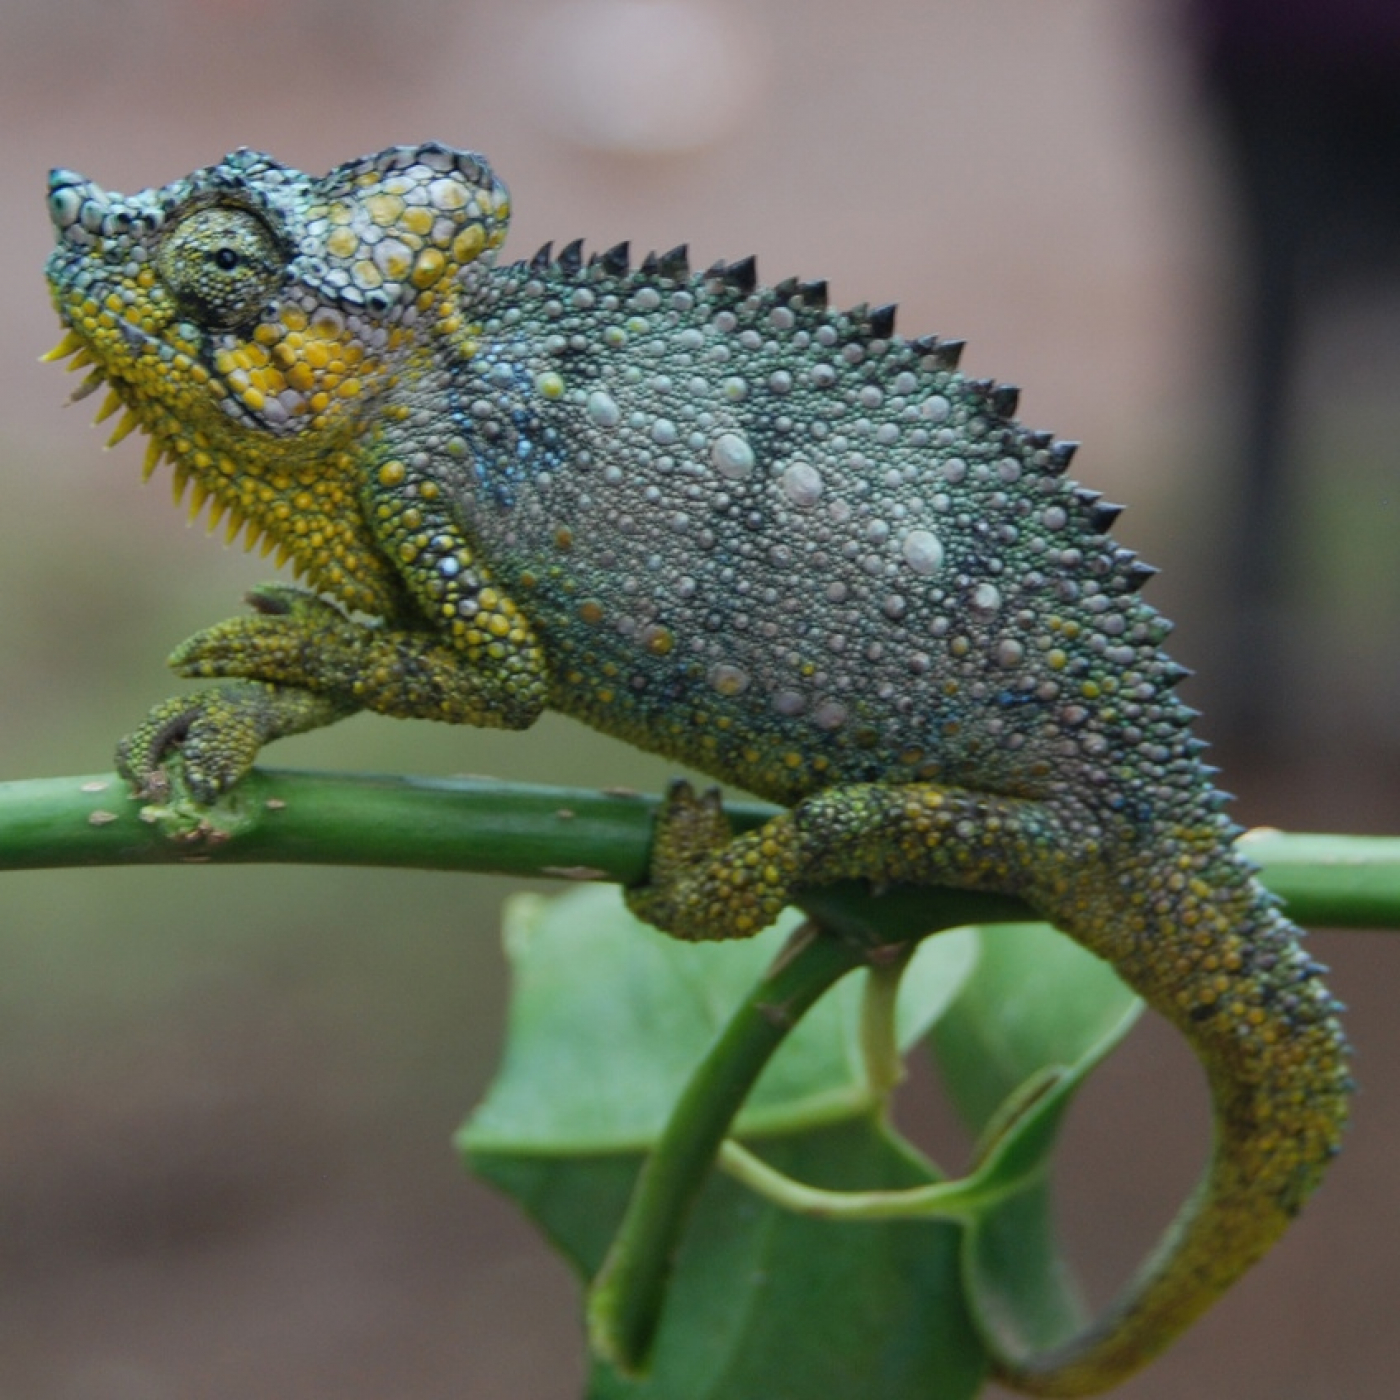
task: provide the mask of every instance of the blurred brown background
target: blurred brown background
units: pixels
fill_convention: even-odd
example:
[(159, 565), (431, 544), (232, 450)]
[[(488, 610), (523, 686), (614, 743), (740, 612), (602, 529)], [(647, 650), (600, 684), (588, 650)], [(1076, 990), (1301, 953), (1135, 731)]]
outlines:
[[(764, 277), (827, 276), (841, 302), (900, 300), (902, 329), (968, 337), (967, 368), (1024, 385), (1023, 417), (1084, 441), (1078, 475), (1133, 507), (1116, 533), (1165, 569), (1150, 596), (1180, 623), (1174, 653), (1205, 673), (1194, 685), (1244, 820), (1308, 829), (1395, 830), (1400, 771), (1400, 571), (1395, 560), (1400, 282), (1369, 275), (1331, 285), (1301, 342), (1295, 504), (1273, 546), (1283, 683), (1243, 666), (1251, 711), (1222, 679), (1240, 653), (1229, 586), (1243, 268), (1238, 204), (1180, 15), (1163, 0), (748, 0), (124, 0), (4, 0), (0, 7), (0, 248), (0, 777), (105, 769), (114, 736), (171, 689), (160, 659), (179, 638), (227, 614), (268, 567), (183, 528), (165, 500), (165, 475), (141, 492), (137, 439), (103, 456), (88, 406), (63, 407), (73, 380), (35, 360), (58, 336), (39, 272), (49, 241), (42, 178), (60, 163), (121, 191), (164, 182), (246, 143), (313, 172), (388, 144), (434, 137), (486, 151), (515, 192), (515, 256), (549, 238), (664, 248), (688, 239), (698, 264), (756, 251)], [(568, 1400), (579, 1392), (580, 1344), (571, 1280), (507, 1207), (458, 1172), (447, 1139), (492, 1072), (505, 996), (495, 931), (504, 882), (368, 871), (129, 870), (8, 876), (0, 896), (0, 1395), (40, 1400), (226, 1400), (247, 1395)], [(1363, 1090), (1348, 1151), (1292, 1236), (1159, 1366), (1121, 1391), (1129, 1400), (1391, 1398), (1400, 1369), (1398, 1188), (1388, 1164), (1400, 1142), (1400, 1037), (1391, 1010), (1400, 946), (1359, 932), (1315, 940), (1352, 1015)], [(1150, 1025), (1107, 1068), (1071, 1128), (1066, 1221), (1100, 1294), (1135, 1260), (1194, 1175), (1204, 1147), (1202, 1094), (1186, 1055)], [(558, 720), (507, 738), (362, 719), (273, 751), (277, 763), (658, 787), (668, 769)], [(937, 1142), (943, 1116), (924, 1089), (910, 1111), (920, 1141)]]

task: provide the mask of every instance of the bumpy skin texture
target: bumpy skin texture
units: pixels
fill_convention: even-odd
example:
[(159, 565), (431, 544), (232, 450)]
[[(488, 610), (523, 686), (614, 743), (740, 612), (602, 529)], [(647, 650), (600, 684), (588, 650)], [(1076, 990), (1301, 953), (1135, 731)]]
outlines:
[(433, 144), (391, 149), (314, 179), (247, 150), (167, 187), (123, 199), (63, 170), (50, 178), (57, 246), (47, 272), (71, 352), (128, 412), (117, 435), (139, 424), (195, 500), (277, 546), (314, 589), (262, 588), (249, 615), (199, 633), (175, 654), (176, 669), (220, 684), (161, 706), (123, 745), (118, 759), (140, 791), (159, 792), (162, 763), (178, 744), (194, 794), (206, 799), (236, 781), (266, 741), (359, 710), (523, 729), (548, 705), (791, 807), (759, 832), (732, 840), (717, 802), (677, 788), (660, 821), (651, 881), (630, 895), (637, 912), (681, 938), (743, 937), (769, 922), (797, 888), (848, 876), (1014, 892), (1102, 957), (1187, 1035), (1207, 1069), (1215, 1101), (1216, 1149), (1209, 1175), (1160, 1254), (1106, 1318), (1053, 1354), (1005, 1361), (1006, 1379), (1032, 1393), (1068, 1396), (1108, 1388), (1163, 1347), (1280, 1235), (1335, 1153), (1346, 1110), (1346, 1051), (1334, 1006), (1287, 922), (1248, 873), (1172, 687), (1184, 674), (1160, 649), (1168, 625), (1136, 596), (1149, 570), (1105, 535), (1117, 511), (1064, 478), (1073, 447), (1014, 422), (1015, 391), (958, 375), (956, 344), (893, 335), (893, 308), (829, 310), (822, 282), (758, 288), (751, 259), (692, 275), (682, 248), (630, 269), (625, 245), (584, 261), (579, 245), (499, 266), (508, 197), (483, 158)]

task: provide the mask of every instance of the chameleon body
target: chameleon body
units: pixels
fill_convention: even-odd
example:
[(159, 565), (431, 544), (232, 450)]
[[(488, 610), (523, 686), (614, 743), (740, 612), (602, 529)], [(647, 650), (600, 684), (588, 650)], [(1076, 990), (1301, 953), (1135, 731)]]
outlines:
[(800, 887), (848, 876), (1013, 892), (1102, 958), (1186, 1035), (1207, 1069), (1217, 1138), (1209, 1175), (1158, 1255), (1105, 1318), (1052, 1353), (1003, 1360), (1006, 1380), (1037, 1395), (1076, 1395), (1109, 1387), (1162, 1348), (1281, 1234), (1335, 1153), (1346, 1111), (1346, 1048), (1331, 999), (1288, 922), (1249, 873), (1173, 686), (1186, 674), (1161, 649), (1168, 626), (1137, 594), (1150, 571), (1106, 534), (1117, 510), (1065, 477), (1073, 446), (1014, 421), (1015, 390), (960, 375), (956, 343), (895, 336), (892, 307), (833, 310), (820, 281), (758, 286), (752, 259), (691, 273), (683, 248), (631, 267), (625, 245), (585, 259), (578, 243), (511, 264), (498, 261), (509, 197), (482, 157), (430, 144), (395, 148), (313, 178), (246, 150), (164, 188), (122, 198), (66, 170), (50, 177), (57, 246), (46, 268), (70, 352), (125, 413), (117, 437), (139, 424), (196, 502), (281, 550), (311, 587), (258, 589), (252, 614), (200, 632), (173, 659), (180, 672), (216, 683), (160, 706), (121, 746), (118, 762), (142, 793), (160, 792), (163, 762), (177, 746), (194, 795), (208, 800), (244, 773), (263, 742), (360, 710), (523, 729), (548, 706), (788, 806), (760, 831), (732, 840), (717, 800), (677, 787), (662, 810), (650, 880), (629, 897), (643, 917), (685, 939), (745, 936), (767, 923)]

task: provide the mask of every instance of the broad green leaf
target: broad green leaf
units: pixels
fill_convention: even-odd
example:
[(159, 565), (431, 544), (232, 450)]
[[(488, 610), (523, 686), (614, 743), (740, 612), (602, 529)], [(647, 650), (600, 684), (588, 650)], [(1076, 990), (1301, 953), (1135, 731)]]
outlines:
[(1084, 1320), (1071, 1276), (1056, 1246), (1051, 1214), (1050, 1159), (1063, 1115), (1090, 1071), (1128, 1033), (1142, 1005), (1104, 963), (1046, 925), (1001, 925), (980, 930), (982, 950), (976, 970), (955, 1002), (933, 1028), (934, 1052), (954, 1103), (980, 1137), (979, 1154), (992, 1195), (1000, 1181), (1009, 1189), (969, 1223), (963, 1245), (968, 1297), (987, 1338), (1010, 1356), (1053, 1344), (1081, 1326)]
[[(714, 1175), (687, 1230), (648, 1378), (635, 1382), (599, 1365), (590, 1381), (589, 1400), (810, 1400), (967, 1400), (979, 1391), (987, 1363), (963, 1304), (956, 1226), (925, 1222), (837, 1225), (792, 1214), (761, 1200), (725, 1176)], [(586, 1280), (599, 1268), (642, 1158), (630, 1153), (565, 1158), (472, 1152), (473, 1170), (514, 1197)], [(774, 1167), (833, 1187), (906, 1186), (926, 1183), (932, 1176), (866, 1118), (844, 1125), (770, 1140), (763, 1152)]]
[[(641, 1149), (656, 1138), (690, 1073), (728, 1016), (777, 953), (801, 917), (790, 914), (755, 939), (725, 944), (687, 944), (667, 937), (631, 918), (614, 886), (581, 887), (560, 898), (520, 895), (506, 905), (506, 948), (513, 968), (507, 1047), (500, 1073), (463, 1138), (472, 1151), (525, 1149), (559, 1153)], [(847, 978), (801, 1022), (765, 1071), (736, 1127), (748, 1137), (845, 1120), (872, 1106), (858, 1044), (860, 976)], [(969, 976), (976, 956), (976, 936), (964, 929), (930, 939), (919, 949), (901, 984), (896, 1022), (904, 1049), (923, 1036)]]
[[(760, 1200), (726, 1178), (716, 1177), (702, 1199), (682, 1249), (648, 1378), (630, 1381), (601, 1366), (595, 1369), (588, 1400), (872, 1400), (964, 1400), (977, 1394), (985, 1378), (986, 1360), (965, 1308), (959, 1276), (957, 1227), (937, 1223), (841, 1224), (799, 1216)], [(923, 1184), (933, 1178), (866, 1118), (842, 1126), (776, 1139), (764, 1145), (764, 1156), (781, 1171), (835, 1188), (902, 1187)]]
[[(782, 944), (783, 929), (746, 944), (700, 947), (675, 943), (632, 921), (613, 891), (590, 887), (553, 901), (525, 897), (511, 903), (506, 941), (515, 976), (505, 1062), (490, 1095), (458, 1139), (475, 1171), (513, 1196), (586, 1280), (600, 1267), (649, 1141), (659, 1133), (677, 1094), (718, 1030)], [(590, 1400), (797, 1400), (819, 1395), (825, 1400), (968, 1400), (982, 1384), (986, 1361), (963, 1302), (957, 1227), (939, 1222), (840, 1225), (793, 1215), (715, 1172), (687, 1227), (647, 1378), (634, 1381), (599, 1365), (590, 1383)], [(765, 1160), (801, 1179), (839, 1189), (896, 1188), (934, 1182), (936, 1173), (880, 1125), (858, 1052), (859, 976), (840, 984), (793, 1032), (762, 1078), (741, 1125), (762, 1135)], [(930, 940), (906, 975), (896, 1020), (905, 1046), (924, 1034), (972, 969), (976, 938), (967, 931)]]

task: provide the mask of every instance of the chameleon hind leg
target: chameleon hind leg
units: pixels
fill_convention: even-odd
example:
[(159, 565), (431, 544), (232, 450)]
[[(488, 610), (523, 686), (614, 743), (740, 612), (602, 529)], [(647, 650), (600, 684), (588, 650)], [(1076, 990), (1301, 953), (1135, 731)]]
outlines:
[(1001, 1381), (1029, 1394), (1068, 1397), (1109, 1390), (1160, 1352), (1273, 1244), (1316, 1184), (1339, 1143), (1350, 1085), (1345, 1041), (1332, 1000), (1298, 945), (1299, 934), (1231, 848), (1225, 830), (1208, 820), (1104, 838), (1087, 815), (1066, 817), (1040, 803), (914, 784), (834, 787), (810, 797), (754, 831), (732, 839), (715, 793), (697, 797), (685, 784), (674, 787), (658, 819), (650, 881), (627, 895), (633, 912), (680, 938), (748, 937), (770, 921), (799, 888), (847, 878), (983, 889), (1020, 896), (1082, 945), (1113, 963), (1125, 981), (1184, 1034), (1207, 1072), (1212, 1100), (1216, 1143), (1207, 1175), (1143, 1270), (1101, 1317), (1048, 1352), (1013, 1354), (999, 1337), (986, 1338)]
[(1029, 882), (1051, 882), (1062, 857), (1052, 818), (1040, 805), (1017, 799), (978, 795), (928, 784), (856, 784), (820, 791), (746, 835), (734, 837), (716, 789), (698, 796), (687, 782), (672, 785), (657, 821), (648, 883), (627, 891), (628, 906), (641, 918), (680, 939), (703, 940), (749, 937), (773, 921), (799, 888), (848, 878), (984, 889), (1009, 894), (1026, 893)]

